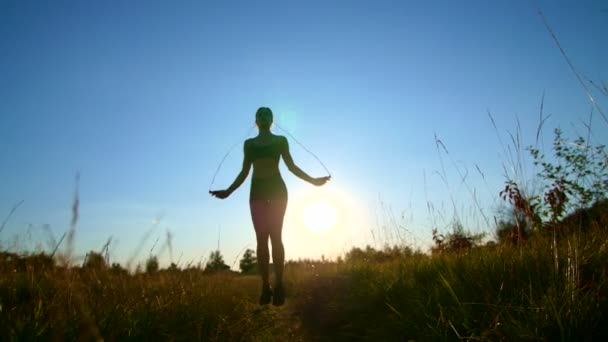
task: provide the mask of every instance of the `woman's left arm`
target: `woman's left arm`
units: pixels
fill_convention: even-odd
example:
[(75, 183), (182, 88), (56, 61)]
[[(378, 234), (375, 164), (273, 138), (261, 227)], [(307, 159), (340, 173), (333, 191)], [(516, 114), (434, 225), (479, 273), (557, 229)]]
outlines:
[(331, 179), (331, 176), (315, 178), (310, 176), (302, 170), (295, 164), (289, 151), (289, 145), (287, 139), (284, 137), (282, 137), (281, 146), (281, 154), (286, 165), (289, 171), (301, 179), (310, 183), (317, 186), (321, 186)]

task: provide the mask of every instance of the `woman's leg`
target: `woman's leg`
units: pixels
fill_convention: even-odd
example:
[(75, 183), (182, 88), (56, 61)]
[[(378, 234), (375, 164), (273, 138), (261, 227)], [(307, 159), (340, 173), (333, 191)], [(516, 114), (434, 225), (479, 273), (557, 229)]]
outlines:
[(269, 285), (269, 248), (268, 244), (269, 234), (266, 232), (256, 232), (257, 244), (257, 261), (260, 275), (262, 279), (264, 286)]
[(282, 227), (287, 204), (287, 200), (275, 200), (271, 202), (271, 211), (269, 231), (270, 238), (272, 245), (272, 255), (274, 267), (276, 286), (282, 285), (283, 278), (284, 260), (285, 256), (284, 252), (284, 248), (282, 240)]
[(257, 260), (259, 272), (264, 286), (269, 285), (269, 250), (268, 241), (269, 237), (268, 218), (270, 215), (270, 207), (266, 201), (251, 201), (250, 204), (251, 216), (256, 234), (257, 246)]
[(272, 245), (272, 251), (275, 276), (275, 288), (273, 300), (273, 305), (282, 305), (284, 302), (283, 275), (284, 263), (284, 249), (282, 241), (282, 226), (287, 204), (287, 200), (273, 200), (271, 201), (251, 201), (250, 206), (252, 219), (256, 232), (258, 266), (263, 283), (262, 294), (260, 298), (260, 304), (268, 304), (273, 293), (269, 285), (269, 258), (268, 239), (270, 238)]
[(270, 238), (272, 245), (272, 258), (274, 267), (275, 277), (275, 284), (282, 284), (283, 277), (284, 261), (284, 247), (282, 242), (281, 231), (280, 229), (273, 230), (270, 234)]

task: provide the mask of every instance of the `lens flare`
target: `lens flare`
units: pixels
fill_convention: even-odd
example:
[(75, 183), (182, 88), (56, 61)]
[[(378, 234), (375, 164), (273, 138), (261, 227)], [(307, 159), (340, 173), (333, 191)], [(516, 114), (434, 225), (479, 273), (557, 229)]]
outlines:
[(324, 200), (319, 200), (309, 204), (302, 208), (301, 213), (301, 219), (307, 229), (314, 232), (323, 232), (328, 230), (335, 226), (337, 222), (337, 211), (335, 206)]
[(297, 134), (297, 113), (292, 110), (282, 110), (278, 112), (278, 120), (275, 120), (278, 125), (283, 129), (293, 134)]

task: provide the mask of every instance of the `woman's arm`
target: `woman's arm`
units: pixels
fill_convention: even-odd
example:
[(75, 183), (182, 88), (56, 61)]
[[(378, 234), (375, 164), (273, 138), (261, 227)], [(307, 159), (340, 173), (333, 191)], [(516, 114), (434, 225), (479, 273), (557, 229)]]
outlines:
[(302, 170), (295, 164), (289, 151), (289, 147), (287, 139), (285, 137), (281, 137), (281, 154), (284, 161), (289, 171), (290, 171), (299, 178), (312, 184), (318, 186), (325, 184), (331, 177), (326, 177), (314, 178), (310, 176)]
[(244, 182), (248, 175), (251, 167), (252, 162), (249, 154), (249, 150), (248, 146), (249, 144), (247, 139), (244, 144), (244, 158), (243, 162), (242, 169), (234, 181), (229, 187), (228, 189), (224, 190), (214, 191), (210, 191), (211, 195), (223, 199), (229, 196), (233, 192), (240, 187), (240, 185)]

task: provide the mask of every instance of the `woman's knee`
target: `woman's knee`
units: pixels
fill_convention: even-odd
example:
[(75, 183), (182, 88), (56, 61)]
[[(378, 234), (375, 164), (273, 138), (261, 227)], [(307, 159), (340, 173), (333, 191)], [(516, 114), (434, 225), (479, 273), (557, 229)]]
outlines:
[(279, 238), (271, 239), (272, 247), (273, 251), (276, 250), (283, 250), (283, 243), (281, 239), (280, 240), (280, 236)]
[(273, 242), (274, 243), (282, 240), (282, 228), (281, 226), (277, 226), (270, 230), (269, 236), (272, 243)]

